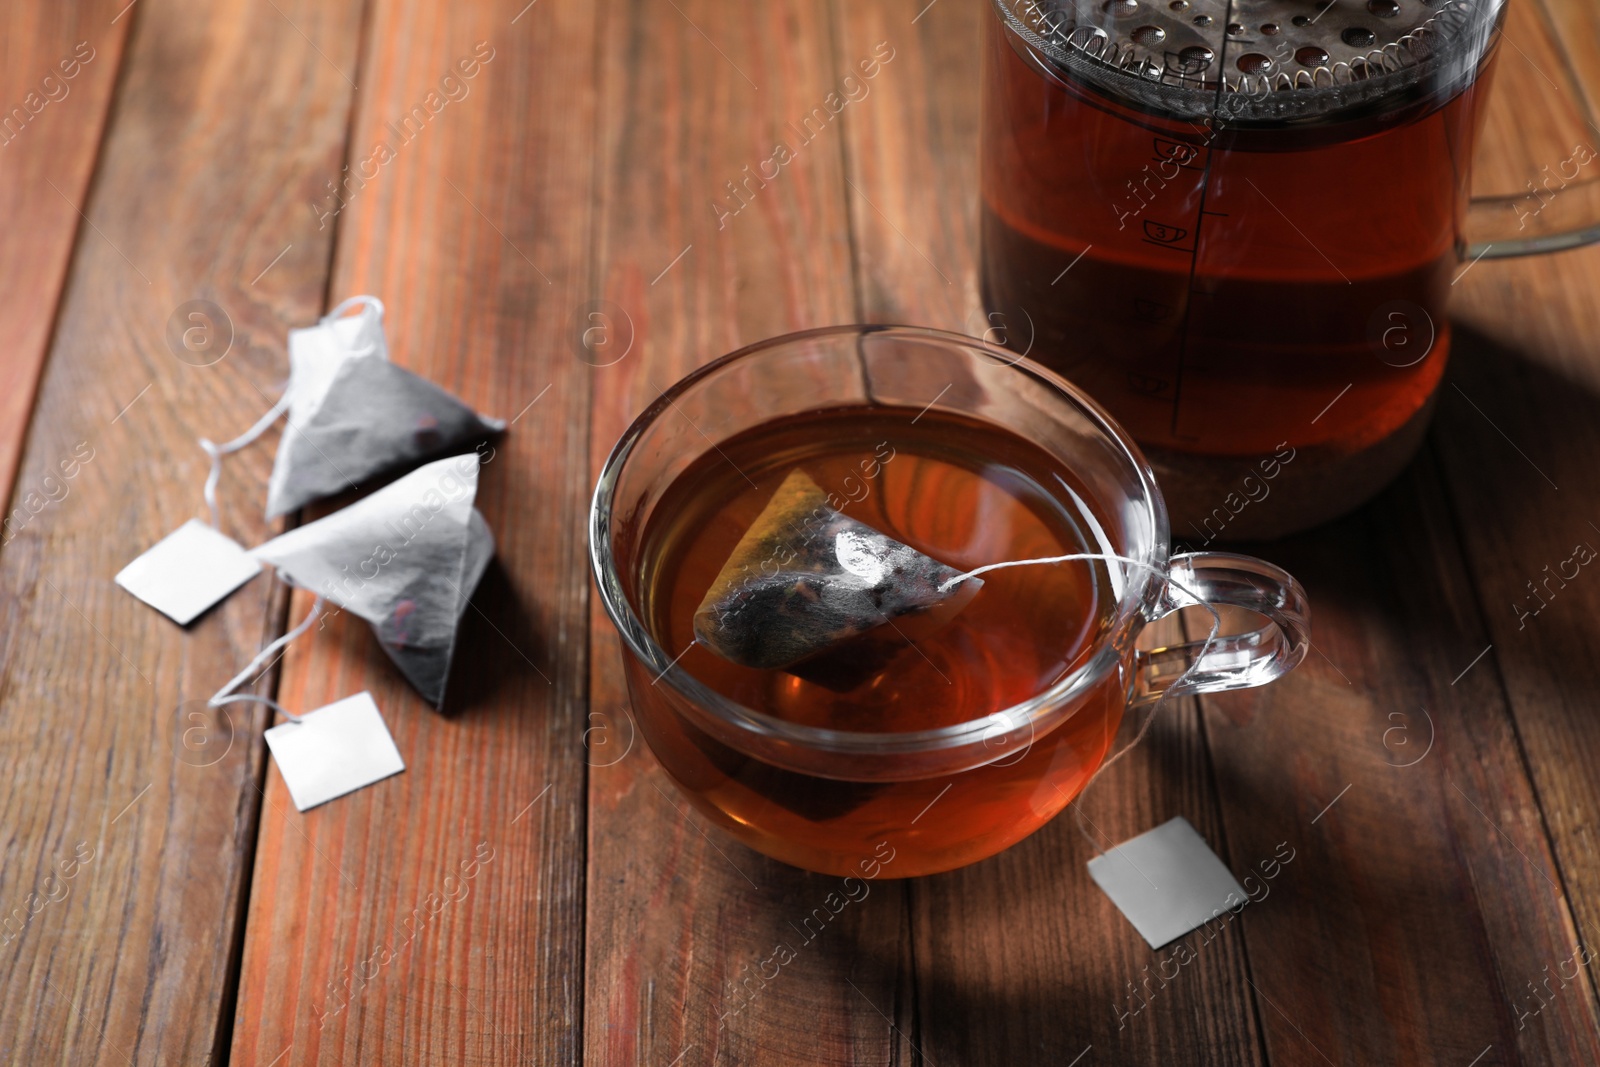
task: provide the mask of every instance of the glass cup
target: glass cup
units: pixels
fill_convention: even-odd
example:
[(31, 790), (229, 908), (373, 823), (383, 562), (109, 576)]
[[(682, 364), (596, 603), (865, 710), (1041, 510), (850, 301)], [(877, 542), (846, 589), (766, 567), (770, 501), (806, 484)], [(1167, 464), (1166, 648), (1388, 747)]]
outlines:
[[(1166, 509), (1150, 468), (1132, 439), (1095, 402), (1053, 372), (972, 338), (921, 328), (848, 325), (763, 340), (717, 361), (679, 381), (636, 419), (606, 459), (589, 515), (591, 561), (603, 602), (621, 637), (626, 677), (638, 727), (664, 769), (697, 810), (751, 848), (799, 867), (839, 875), (905, 877), (952, 869), (987, 857), (1028, 835), (1063, 809), (1103, 761), (1125, 709), (1149, 706), (1166, 694), (1210, 692), (1262, 685), (1296, 666), (1307, 650), (1307, 608), (1303, 591), (1290, 575), (1256, 558), (1213, 552), (1170, 555)], [(1136, 560), (1137, 565), (1107, 564), (1111, 606), (1101, 636), (1054, 685), (1019, 704), (940, 728), (896, 733), (853, 732), (806, 726), (739, 705), (713, 691), (679, 665), (641, 617), (642, 589), (653, 563), (641, 557), (643, 536), (671, 484), (699, 457), (734, 435), (785, 416), (862, 403), (960, 414), (1028, 438), (1073, 476), (1045, 489), (1067, 511), (1085, 517), (1099, 551)], [(1135, 638), (1150, 621), (1200, 602), (1244, 608), (1262, 617), (1260, 629), (1147, 651), (1135, 649)]]
[[(1369, 498), (1409, 461), (1424, 435), (1452, 343), (1446, 304), (1454, 281), (1469, 261), (1567, 248), (1600, 239), (1600, 186), (1583, 145), (1558, 165), (1537, 195), (1473, 200), (1469, 174), (1505, 18), (1506, 0), (1108, 0), (994, 0), (984, 52), (982, 159), (982, 286), (989, 336), (1067, 376), (1099, 398), (1144, 447), (1167, 493), (1175, 534), (1189, 544), (1276, 536), (1330, 519)], [(1285, 477), (1267, 487), (1257, 467), (1274, 456)]]

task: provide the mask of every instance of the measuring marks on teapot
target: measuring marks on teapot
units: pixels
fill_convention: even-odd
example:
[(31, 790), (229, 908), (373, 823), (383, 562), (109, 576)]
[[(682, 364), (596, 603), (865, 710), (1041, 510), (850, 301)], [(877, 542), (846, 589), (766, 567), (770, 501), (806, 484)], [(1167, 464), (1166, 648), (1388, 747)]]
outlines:
[[(1155, 292), (1133, 296), (1132, 315), (1135, 324), (1151, 327), (1176, 327), (1178, 343), (1170, 378), (1128, 370), (1128, 384), (1134, 391), (1158, 398), (1171, 391), (1171, 434), (1182, 437), (1179, 431), (1179, 414), (1190, 329), (1203, 230), (1207, 217), (1227, 217), (1227, 213), (1207, 209), (1214, 152), (1212, 141), (1218, 128), (1214, 123), (1198, 144), (1156, 136), (1152, 138), (1153, 166), (1162, 191), (1183, 181), (1186, 175), (1192, 176), (1182, 198), (1165, 196), (1160, 211), (1138, 220), (1137, 241), (1187, 259), (1187, 276), (1180, 303), (1175, 306), (1156, 298)], [(1141, 199), (1140, 214), (1156, 200), (1154, 194), (1148, 204)], [(1130, 179), (1128, 184), (1138, 197), (1138, 190)], [(1142, 173), (1149, 174), (1152, 165), (1147, 163)], [(1148, 177), (1142, 185), (1150, 193)], [(1183, 205), (1193, 203), (1192, 209), (1183, 210)]]

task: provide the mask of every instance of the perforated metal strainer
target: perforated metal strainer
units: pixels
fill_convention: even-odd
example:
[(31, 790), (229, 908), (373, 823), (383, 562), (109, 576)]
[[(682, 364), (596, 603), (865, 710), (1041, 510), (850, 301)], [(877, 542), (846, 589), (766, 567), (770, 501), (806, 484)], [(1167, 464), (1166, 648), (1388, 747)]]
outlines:
[(998, 11), (1013, 33), (1044, 59), (1104, 92), (1140, 107), (1184, 119), (1213, 116), (1244, 123), (1315, 119), (1391, 97), (1398, 100), (1414, 88), (1447, 89), (1472, 77), (1504, 8), (1504, 0), (995, 0)]

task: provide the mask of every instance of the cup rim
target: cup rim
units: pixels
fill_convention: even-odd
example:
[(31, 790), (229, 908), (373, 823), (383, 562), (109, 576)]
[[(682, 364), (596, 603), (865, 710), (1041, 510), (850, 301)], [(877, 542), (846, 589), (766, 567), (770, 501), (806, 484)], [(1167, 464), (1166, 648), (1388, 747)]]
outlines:
[[(1154, 572), (1165, 566), (1170, 555), (1168, 516), (1153, 470), (1134, 440), (1099, 403), (1062, 376), (1034, 362), (965, 335), (928, 327), (890, 324), (844, 324), (784, 333), (745, 345), (694, 370), (667, 388), (633, 420), (607, 455), (591, 498), (589, 521), (589, 552), (592, 571), (607, 613), (630, 652), (657, 674), (653, 684), (670, 686), (692, 706), (758, 740), (849, 756), (934, 753), (1008, 737), (1034, 727), (1097, 683), (1120, 662), (1146, 618), (1144, 612), (1159, 595)], [(612, 499), (620, 473), (642, 435), (688, 391), (729, 365), (804, 341), (837, 336), (878, 334), (931, 341), (967, 350), (993, 362), (1004, 352), (1000, 366), (1037, 379), (1080, 409), (1120, 449), (1142, 487), (1142, 507), (1153, 535), (1136, 574), (1128, 574), (1113, 622), (1091, 647), (1092, 653), (1042, 691), (1021, 702), (974, 719), (934, 729), (898, 732), (842, 731), (794, 723), (739, 704), (696, 679), (656, 642), (622, 588), (610, 539)]]

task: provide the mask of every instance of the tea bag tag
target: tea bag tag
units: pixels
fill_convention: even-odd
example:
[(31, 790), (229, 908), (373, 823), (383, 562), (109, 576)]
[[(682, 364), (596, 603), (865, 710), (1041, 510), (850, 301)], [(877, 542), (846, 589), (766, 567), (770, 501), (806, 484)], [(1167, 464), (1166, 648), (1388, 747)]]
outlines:
[(300, 624), (266, 646), (207, 702), (213, 707), (238, 702), (262, 703), (290, 720), (263, 733), (298, 810), (302, 812), (404, 770), (404, 764), (371, 694), (364, 691), (298, 717), (266, 695), (234, 693), (238, 687), (258, 679), (257, 671), (275, 664), (279, 651), (312, 628), (326, 601), (318, 595)]
[(1090, 876), (1153, 949), (1158, 949), (1231, 909), (1240, 907), (1248, 899), (1243, 888), (1187, 820), (1180, 816), (1123, 843), (1088, 862)]
[(403, 771), (405, 766), (371, 693), (363, 691), (266, 730), (264, 737), (298, 811), (302, 812)]
[(183, 626), (188, 624), (260, 572), (260, 564), (240, 544), (201, 521), (192, 518), (124, 567), (114, 578), (118, 585)]

